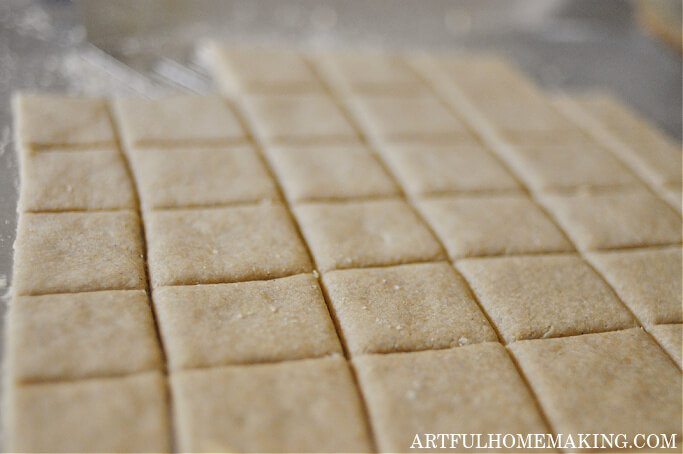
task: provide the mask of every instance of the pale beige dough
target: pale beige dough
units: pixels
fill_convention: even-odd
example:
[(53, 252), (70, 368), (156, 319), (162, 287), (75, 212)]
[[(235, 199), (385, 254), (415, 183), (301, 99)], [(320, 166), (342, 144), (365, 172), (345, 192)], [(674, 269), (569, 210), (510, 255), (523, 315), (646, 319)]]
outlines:
[(398, 196), (399, 190), (377, 160), (367, 148), (360, 146), (309, 146), (305, 147), (270, 147), (266, 149), (267, 155), (288, 199), (293, 202), (321, 200), (335, 200), (389, 196)]
[(472, 139), (457, 140), (448, 145), (387, 145), (382, 147), (382, 156), (408, 193), (418, 196), (452, 193), (502, 191), (516, 191), (521, 189), (517, 182), (493, 156), (486, 150), (482, 144)]
[(118, 98), (115, 102), (116, 111), (124, 139), (131, 146), (156, 146), (226, 145), (245, 142), (247, 137), (240, 121), (227, 101), (217, 96), (201, 96), (175, 95), (156, 99), (138, 98)]
[(634, 313), (645, 326), (657, 324), (674, 323), (683, 323), (683, 303), (681, 297), (683, 291), (682, 282), (682, 256), (680, 247), (638, 249), (587, 254), (588, 258), (615, 290), (619, 296)]
[(103, 210), (129, 208), (137, 209), (136, 197), (124, 159), (115, 147), (104, 149), (41, 151), (24, 157), (21, 163), (21, 186), (19, 207), (21, 211), (52, 211)]
[(642, 185), (632, 172), (625, 167), (621, 162), (608, 151), (594, 141), (586, 139), (575, 140), (569, 139), (558, 143), (543, 143), (531, 146), (519, 146), (514, 149), (513, 161), (520, 177), (525, 180), (533, 191), (579, 191), (618, 187), (641, 187)]
[(666, 185), (662, 190), (663, 192), (663, 196), (668, 203), (681, 215), (683, 211), (683, 190), (681, 184), (675, 183)]
[(156, 312), (170, 367), (176, 369), (213, 367), (223, 365), (291, 360), (343, 353), (316, 277), (308, 273), (274, 280), (212, 285), (164, 287), (155, 290), (153, 296)]
[(22, 94), (15, 97), (13, 105), (17, 131), (16, 135), (18, 142), (31, 149), (38, 149), (48, 147), (71, 147), (75, 148), (105, 146), (115, 145), (117, 141), (110, 117), (107, 104), (104, 99)]
[(221, 368), (180, 372), (171, 376), (178, 446), (182, 452), (366, 452), (372, 450), (360, 400), (347, 364), (342, 357), (334, 357), (264, 365), (234, 366)]
[(327, 52), (313, 56), (313, 62), (333, 83), (340, 92), (346, 94), (371, 94), (397, 96), (407, 95), (411, 96), (417, 93), (426, 92), (426, 88), (417, 75), (406, 63), (403, 58), (399, 56), (376, 53), (331, 53)]
[(261, 203), (256, 205), (223, 208), (156, 211), (145, 214), (149, 260), (150, 276), (153, 287), (164, 285), (221, 283), (279, 277), (310, 271), (311, 267), (307, 252), (286, 209), (281, 204)]
[(153, 320), (146, 293), (141, 290), (131, 290), (16, 297), (10, 306), (8, 317), (8, 328), (7, 369), (12, 381), (21, 383), (81, 379), (129, 374), (154, 369), (161, 369), (162, 361)]
[(351, 354), (377, 353), (437, 349), (482, 342), (498, 340), (495, 333), (478, 307), (466, 284), (448, 263), (431, 263), (389, 267), (334, 271), (324, 274), (323, 281), (334, 313)]
[[(353, 359), (366, 402), (379, 450), (383, 452), (410, 452), (415, 436), (419, 433), (424, 444), (424, 433), (544, 433), (548, 431), (530, 394), (505, 349), (499, 343), (487, 343), (445, 350), (360, 356)], [(436, 449), (436, 451), (453, 452), (453, 449)], [(467, 451), (460, 445), (456, 452)]]
[(457, 267), (466, 278), (478, 300), (507, 343), (525, 339), (567, 336), (635, 327), (636, 322), (611, 289), (592, 268), (575, 254), (468, 259), (457, 261)]
[(662, 200), (644, 191), (629, 191), (629, 192), (564, 195), (546, 195), (541, 200), (578, 247), (585, 250), (652, 246), (674, 244), (681, 244), (681, 217)]
[(300, 54), (283, 50), (232, 48), (227, 46), (215, 45), (210, 48), (211, 60), (210, 65), (214, 71), (214, 78), (224, 93), (231, 95), (237, 95), (243, 93), (302, 93), (319, 91), (323, 88), (311, 69)]
[(432, 198), (419, 201), (418, 205), (426, 220), (432, 227), (443, 243), (453, 260), (466, 257), (530, 253), (561, 252), (574, 250), (569, 241), (538, 206), (525, 195), (460, 196)]
[(5, 447), (9, 452), (170, 452), (171, 440), (167, 410), (166, 386), (162, 375), (158, 371), (118, 378), (97, 379), (72, 382), (26, 385), (13, 388), (5, 398), (9, 399), (7, 418), (8, 429)]
[(279, 199), (275, 183), (261, 159), (252, 147), (227, 147), (217, 148), (135, 149), (131, 151), (131, 160), (143, 206), (147, 209), (155, 209), (211, 206)]
[(126, 210), (117, 212), (63, 213), (25, 213), (20, 216), (16, 243), (13, 288), (16, 295), (24, 295), (122, 289), (145, 289), (145, 277), (140, 220), (136, 212)]
[(659, 325), (649, 328), (649, 331), (660, 344), (673, 359), (678, 364), (679, 368), (683, 367), (681, 358), (683, 350), (682, 341), (683, 325), (679, 323), (677, 324), (671, 324)]
[(681, 412), (681, 372), (671, 360), (641, 328), (628, 330), (555, 339), (522, 341), (509, 346), (540, 402), (555, 431), (576, 437), (578, 433), (625, 433), (630, 441), (638, 433), (676, 434), (680, 441), (682, 427)]
[(335, 203), (314, 203), (297, 205), (294, 210), (302, 231), (312, 252), (319, 269), (324, 271), (334, 269), (388, 265), (442, 259), (444, 255), (438, 242), (407, 203), (399, 199), (390, 200)]
[(243, 104), (248, 116), (254, 124), (254, 128), (266, 143), (298, 145), (305, 144), (339, 144), (358, 143), (360, 138), (356, 130), (340, 108), (329, 95), (252, 95), (243, 97)]
[(516, 99), (512, 97), (499, 97), (495, 98), (480, 98), (473, 100), (476, 107), (492, 124), (504, 136), (514, 139), (535, 134), (555, 134), (573, 130), (577, 127), (558, 112), (543, 98), (534, 98)]
[(381, 142), (391, 143), (412, 142), (426, 143), (456, 140), (460, 137), (469, 135), (467, 130), (455, 114), (448, 109), (437, 97), (426, 96), (393, 97), (375, 96), (365, 96), (354, 98), (353, 103), (357, 115), (368, 134), (372, 136)]

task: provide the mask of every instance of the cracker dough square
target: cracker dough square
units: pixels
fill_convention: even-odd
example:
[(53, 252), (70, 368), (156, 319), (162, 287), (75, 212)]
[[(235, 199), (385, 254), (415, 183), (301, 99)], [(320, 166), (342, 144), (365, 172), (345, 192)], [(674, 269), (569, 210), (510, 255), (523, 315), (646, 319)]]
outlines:
[(576, 437), (578, 433), (625, 433), (630, 441), (638, 433), (676, 434), (679, 439), (681, 435), (681, 372), (670, 359), (641, 328), (628, 330), (555, 339), (525, 341), (513, 344), (510, 348), (535, 392), (554, 430), (559, 433), (570, 434)]
[(105, 290), (144, 289), (146, 285), (139, 217), (136, 212), (126, 210), (117, 212), (61, 213), (25, 213), (21, 215), (15, 245), (15, 259), (13, 288), (17, 295), (30, 295)]
[[(424, 433), (547, 433), (548, 431), (530, 394), (505, 349), (499, 343), (486, 343), (445, 350), (360, 356), (352, 359), (364, 394), (379, 450), (383, 452), (409, 452), (417, 433), (424, 444)], [(455, 446), (458, 452), (463, 452), (463, 446)]]
[(369, 452), (372, 448), (360, 400), (347, 364), (341, 356), (264, 365), (238, 366), (181, 372), (171, 376), (179, 449), (184, 452)]
[(547, 195), (540, 199), (578, 247), (585, 250), (681, 244), (681, 217), (663, 201), (647, 192), (634, 191), (630, 192), (563, 195)]
[(17, 138), (18, 142), (31, 148), (58, 147), (91, 147), (115, 145), (117, 141), (105, 99), (54, 96), (46, 95), (26, 95), (14, 97), (14, 113), (17, 123)]
[(682, 256), (680, 247), (656, 248), (651, 249), (614, 251), (588, 254), (588, 259), (613, 287), (619, 296), (644, 325), (648, 325), (683, 322), (682, 281)]
[(673, 324), (659, 325), (649, 328), (649, 331), (665, 350), (670, 355), (680, 368), (682, 367), (682, 362), (681, 358), (683, 350), (682, 343), (683, 325), (679, 323), (680, 324)]
[(245, 142), (247, 137), (240, 121), (226, 100), (216, 96), (201, 96), (175, 95), (157, 99), (137, 98), (118, 98), (115, 104), (124, 137), (130, 146), (156, 146), (226, 145)]
[(320, 91), (322, 87), (315, 75), (302, 56), (296, 53), (283, 50), (232, 48), (225, 46), (215, 45), (210, 49), (215, 78), (224, 92), (228, 94), (234, 95), (246, 92), (253, 93), (300, 93)]
[(399, 195), (399, 190), (391, 178), (368, 149), (362, 146), (310, 147), (275, 147), (266, 149), (270, 161), (288, 199), (293, 202), (317, 200), (342, 199), (394, 196)]
[(338, 338), (317, 280), (312, 274), (303, 274), (274, 280), (212, 285), (164, 287), (155, 290), (153, 297), (161, 332), (171, 368), (176, 369), (211, 367), (234, 364), (291, 360), (317, 357), (342, 352)]
[(56, 211), (103, 210), (127, 208), (137, 209), (136, 197), (126, 165), (121, 154), (114, 147), (103, 150), (76, 150), (42, 151), (23, 157), (21, 164), (21, 174), (20, 211)]
[(662, 194), (666, 201), (680, 214), (683, 212), (683, 190), (680, 184), (670, 184), (665, 186), (662, 190), (663, 194)]
[(473, 101), (478, 110), (504, 135), (513, 138), (530, 134), (545, 133), (559, 133), (563, 131), (576, 129), (576, 126), (556, 110), (542, 98), (532, 98), (518, 99), (514, 97), (499, 97), (497, 98), (478, 98)]
[(279, 196), (275, 183), (257, 152), (251, 147), (223, 148), (133, 149), (132, 154), (132, 163), (138, 185), (143, 206), (147, 209), (211, 206), (267, 200), (277, 200)]
[(399, 199), (392, 200), (334, 203), (314, 203), (298, 205), (293, 209), (318, 266), (323, 271), (335, 269), (389, 265), (422, 261), (430, 261), (442, 259), (444, 255), (438, 242), (412, 209), (403, 201)]
[(7, 397), (9, 402), (7, 441), (6, 447), (9, 452), (169, 452), (171, 448), (165, 382), (160, 372), (149, 372), (120, 378), (97, 379), (69, 382), (27, 385), (13, 388)]
[(287, 211), (281, 204), (261, 203), (257, 205), (206, 209), (187, 209), (150, 212), (146, 215), (150, 276), (153, 287), (164, 285), (225, 283), (230, 282), (280, 277), (310, 271), (311, 267), (307, 252)]
[(429, 263), (378, 268), (334, 271), (324, 275), (323, 281), (336, 318), (352, 355), (368, 353), (384, 353), (445, 348), (462, 345), (497, 340), (497, 336), (478, 307), (466, 284), (448, 263)]
[(396, 96), (411, 95), (427, 91), (417, 75), (400, 56), (383, 54), (361, 53), (327, 53), (316, 55), (313, 59), (314, 63), (332, 80), (342, 93), (349, 94), (392, 95)]
[(254, 124), (255, 128), (265, 142), (276, 144), (290, 144), (294, 145), (309, 144), (359, 143), (360, 138), (356, 130), (344, 113), (331, 97), (322, 95), (255, 95), (243, 97), (244, 108)]
[(532, 190), (537, 191), (571, 190), (576, 191), (615, 187), (641, 187), (642, 185), (632, 172), (625, 167), (618, 159), (594, 141), (585, 139), (581, 140), (568, 139), (558, 143), (545, 143), (529, 146), (519, 146), (514, 149), (513, 161), (520, 177), (526, 181)]
[(22, 383), (67, 380), (124, 375), (163, 367), (153, 319), (146, 293), (141, 290), (129, 290), (18, 297), (14, 299), (8, 313), (8, 370), (13, 381)]
[(611, 289), (591, 267), (576, 255), (548, 255), (473, 259), (467, 259), (457, 262), (457, 267), (466, 278), (480, 303), (507, 343), (527, 339), (566, 336), (634, 327), (636, 322)]
[(354, 102), (357, 113), (368, 132), (380, 141), (389, 143), (398, 142), (436, 142), (457, 139), (468, 134), (467, 130), (455, 114), (448, 109), (438, 98), (428, 96), (392, 97), (369, 96), (355, 98)]
[(448, 193), (502, 191), (515, 191), (521, 189), (517, 182), (493, 156), (479, 143), (472, 140), (466, 140), (448, 145), (388, 145), (383, 148), (383, 157), (408, 193), (417, 196), (422, 196)]
[(573, 250), (572, 246), (564, 235), (537, 205), (525, 195), (505, 195), (441, 197), (419, 201), (418, 205), (425, 218), (440, 238), (453, 261), (465, 257), (550, 252), (563, 252)]

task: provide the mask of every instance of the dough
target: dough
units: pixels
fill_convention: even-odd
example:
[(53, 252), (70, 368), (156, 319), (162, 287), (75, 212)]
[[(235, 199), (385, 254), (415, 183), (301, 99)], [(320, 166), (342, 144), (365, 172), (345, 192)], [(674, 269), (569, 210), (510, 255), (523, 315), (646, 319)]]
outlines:
[(467, 259), (457, 262), (457, 267), (469, 282), (478, 300), (506, 342), (537, 338), (567, 336), (635, 327), (636, 322), (611, 289), (585, 262), (575, 255), (563, 255), (529, 256), (474, 259)]
[(681, 297), (683, 293), (682, 280), (682, 262), (681, 247), (671, 247), (667, 248), (638, 249), (587, 254), (589, 260), (606, 279), (625, 303), (642, 323), (648, 326), (656, 324), (675, 323), (683, 323), (683, 303)]
[(422, 261), (431, 261), (442, 259), (444, 255), (439, 244), (432, 234), (406, 202), (399, 198), (379, 201), (332, 203), (318, 203), (302, 204), (294, 207), (294, 212), (319, 269), (324, 271), (336, 269), (388, 265)]
[(498, 340), (495, 333), (478, 307), (465, 283), (447, 262), (388, 267), (335, 271), (324, 274), (323, 280), (331, 305), (351, 355), (367, 353), (383, 353), (444, 348), (466, 344)]
[(9, 409), (7, 424), (8, 430), (5, 448), (10, 452), (171, 452), (171, 441), (165, 383), (162, 375), (158, 371), (118, 378), (86, 380), (71, 382), (29, 385), (15, 388), (6, 396)]
[(84, 210), (137, 209), (136, 198), (123, 157), (114, 146), (105, 149), (61, 150), (42, 151), (24, 157), (21, 163), (21, 186), (19, 207), (20, 211), (71, 211)]
[(145, 215), (151, 286), (169, 285), (222, 283), (272, 278), (312, 271), (307, 252), (286, 209), (280, 204), (261, 203), (256, 205), (249, 205), (224, 208), (153, 211)]
[(414, 196), (426, 196), (453, 193), (486, 192), (500, 191), (513, 192), (521, 189), (517, 182), (493, 156), (479, 143), (473, 139), (464, 138), (447, 145), (386, 145), (381, 148), (382, 156), (407, 192)]
[(574, 249), (562, 233), (540, 208), (524, 195), (483, 195), (479, 196), (440, 197), (422, 200), (417, 204), (424, 216), (446, 247), (451, 258), (455, 260), (466, 257), (478, 256), (570, 251)]
[(147, 209), (175, 208), (211, 206), (279, 199), (277, 188), (267, 169), (255, 150), (249, 147), (201, 148), (200, 147), (170, 149), (133, 149), (131, 159), (143, 205)]
[(67, 380), (124, 375), (163, 367), (152, 315), (146, 293), (140, 290), (131, 290), (16, 297), (10, 306), (8, 314), (8, 325), (7, 371), (14, 382), (33, 382)]
[(210, 146), (227, 145), (246, 142), (247, 137), (240, 121), (226, 100), (215, 96), (204, 96), (176, 95), (156, 99), (138, 98), (120, 98), (115, 101), (116, 110), (123, 136), (129, 146), (188, 146), (197, 145)]
[(296, 145), (309, 144), (351, 144), (360, 142), (360, 138), (356, 130), (344, 113), (331, 97), (321, 94), (319, 95), (255, 95), (245, 96), (243, 100), (244, 108), (257, 134), (267, 143)]
[(681, 244), (681, 217), (664, 202), (647, 192), (636, 191), (630, 192), (564, 195), (545, 195), (541, 200), (558, 221), (579, 248), (587, 250)]
[(13, 288), (16, 295), (30, 295), (105, 290), (142, 289), (146, 287), (140, 221), (136, 212), (124, 210), (112, 212), (25, 213), (20, 216), (15, 251)]
[(632, 440), (636, 434), (676, 434), (679, 441), (682, 429), (681, 402), (681, 372), (665, 353), (639, 328), (628, 330), (555, 339), (525, 341), (513, 344), (510, 348), (534, 390), (554, 430), (559, 433), (570, 434), (575, 437), (580, 433), (627, 434), (627, 439)]
[(347, 364), (341, 356), (264, 365), (239, 366), (180, 372), (171, 376), (171, 382), (176, 413), (176, 427), (179, 450), (185, 452), (367, 452), (372, 449), (359, 397)]
[(679, 323), (680, 324), (670, 324), (654, 326), (648, 329), (653, 336), (673, 359), (681, 369), (682, 365), (681, 357), (683, 352), (682, 341), (683, 325)]
[(288, 199), (292, 202), (319, 200), (336, 200), (390, 196), (399, 196), (399, 190), (390, 177), (367, 148), (360, 146), (308, 146), (306, 147), (267, 147), (266, 153)]
[(274, 280), (212, 285), (163, 287), (154, 290), (153, 299), (170, 366), (173, 370), (188, 368), (202, 368), (233, 364), (293, 360), (342, 353), (340, 344), (316, 278), (308, 273)]
[[(410, 452), (416, 434), (420, 434), (423, 443), (425, 433), (480, 433), (547, 433), (548, 429), (544, 424), (533, 399), (504, 348), (499, 343), (486, 343), (445, 350), (360, 356), (352, 359), (364, 394), (379, 450), (383, 452)], [(461, 445), (457, 452), (465, 451)], [(453, 452), (450, 449), (436, 451)]]

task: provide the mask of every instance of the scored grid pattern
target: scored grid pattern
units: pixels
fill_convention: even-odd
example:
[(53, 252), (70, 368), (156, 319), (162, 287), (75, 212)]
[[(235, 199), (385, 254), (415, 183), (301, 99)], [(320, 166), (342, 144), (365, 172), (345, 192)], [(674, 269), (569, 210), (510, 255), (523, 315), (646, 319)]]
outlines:
[[(378, 141), (373, 134), (369, 131), (363, 131), (363, 136), (369, 139), (370, 148), (379, 152), (375, 155), (379, 163), (383, 163), (384, 149), (385, 151), (386, 145)], [(382, 265), (395, 265), (403, 261), (407, 261), (411, 262), (416, 261), (422, 261), (420, 260), (410, 260), (412, 259), (403, 260), (402, 256), (399, 253), (399, 256), (393, 256), (388, 259), (388, 263)], [(488, 137), (486, 132), (486, 128), (483, 128), (483, 132), (475, 127), (474, 129), (487, 141), (491, 144), (496, 145), (495, 136), (494, 138)], [(266, 141), (259, 137), (259, 135), (257, 132), (256, 137), (258, 142), (260, 142), (260, 147), (266, 149), (266, 156), (267, 156), (269, 144)], [(337, 101), (343, 104), (345, 99), (340, 93), (335, 91), (334, 83), (332, 85), (332, 93), (336, 96), (338, 96)], [(401, 213), (411, 213), (415, 216), (418, 212), (416, 209), (411, 207), (406, 211), (405, 209), (401, 209)], [(427, 261), (432, 261), (434, 257), (440, 260), (444, 257), (440, 257), (442, 256), (432, 254), (431, 256), (428, 255)], [(411, 204), (415, 204), (420, 203), (410, 198), (405, 199)], [(467, 124), (468, 121), (468, 116), (464, 114), (463, 118)], [(301, 216), (297, 216), (299, 223), (303, 225)], [(359, 261), (359, 265), (353, 265), (356, 266), (369, 266)], [(295, 207), (294, 211), (296, 215), (298, 212), (297, 208), (297, 204), (295, 203)], [(350, 109), (349, 111), (353, 117), (354, 115), (354, 110)], [(492, 151), (496, 152), (496, 147), (491, 145)], [(540, 430), (544, 430), (542, 422), (540, 423)], [(147, 216), (149, 213), (143, 215), (143, 219), (147, 219)], [(381, 447), (385, 449), (387, 445), (385, 442)], [(401, 182), (397, 180), (399, 179), (394, 178), (394, 180), (397, 184)], [(284, 274), (293, 274), (297, 271), (291, 272), (291, 271)], [(329, 275), (336, 273), (344, 273), (342, 272), (331, 272)], [(156, 297), (154, 294), (155, 306), (157, 303)], [(425, 428), (425, 431), (433, 431), (429, 428)], [(133, 155), (129, 149), (128, 155)], [(390, 168), (385, 163), (385, 169)], [(209, 250), (210, 253), (213, 253), (212, 247)], [(316, 252), (314, 247), (313, 255), (315, 256)], [(248, 277), (240, 280), (250, 280)], [(344, 335), (344, 330), (342, 325), (342, 335)], [(500, 160), (505, 163), (506, 161), (504, 158)], [(394, 449), (406, 449), (398, 447)], [(273, 173), (278, 175), (277, 170)], [(477, 126), (476, 120), (474, 122), (475, 126)], [(154, 274), (154, 270), (151, 270), (151, 273)], [(324, 273), (323, 278), (328, 274)], [(425, 227), (429, 223), (424, 223)], [(377, 203), (383, 203), (381, 200)], [(252, 119), (252, 123), (256, 120)], [(152, 293), (156, 294), (156, 290)], [(303, 233), (306, 233), (305, 228)], [(237, 104), (239, 108), (239, 101)], [(134, 167), (134, 160), (132, 160)], [(145, 208), (143, 202), (143, 209)], [(444, 248), (439, 247), (440, 250)], [(331, 307), (332, 311), (335, 309)], [(405, 197), (399, 197), (402, 199)], [(438, 234), (438, 229), (434, 228), (436, 229)], [(674, 244), (678, 244), (675, 241)], [(490, 255), (492, 254), (484, 254), (486, 255)], [(316, 263), (318, 260), (316, 257)], [(152, 264), (149, 266), (153, 266), (153, 262)], [(329, 300), (327, 304), (330, 304)], [(162, 327), (161, 327), (163, 332), (163, 325)], [(409, 346), (408, 349), (412, 349)], [(539, 427), (537, 424), (536, 428)], [(300, 205), (305, 205), (304, 203)], [(427, 230), (432, 230), (428, 228)], [(486, 339), (485, 337), (481, 339)], [(496, 255), (495, 252), (493, 255)], [(530, 425), (533, 427), (533, 424)], [(133, 169), (135, 172), (135, 168)], [(149, 238), (149, 232), (148, 235)], [(220, 445), (217, 446), (220, 447)]]

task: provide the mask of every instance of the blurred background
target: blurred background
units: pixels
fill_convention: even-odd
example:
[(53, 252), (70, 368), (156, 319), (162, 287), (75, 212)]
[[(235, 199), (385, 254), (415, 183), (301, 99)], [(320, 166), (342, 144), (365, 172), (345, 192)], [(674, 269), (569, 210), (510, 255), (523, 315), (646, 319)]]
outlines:
[(681, 139), (681, 0), (449, 0), (80, 0), (2, 0), (0, 10), (0, 293), (11, 279), (11, 259), (16, 220), (17, 166), (12, 143), (10, 100), (12, 92), (20, 90), (96, 95), (133, 94), (149, 96), (176, 91), (204, 93), (212, 90), (210, 81), (195, 52), (197, 43), (210, 37), (237, 45), (258, 45), (306, 49), (343, 48), (444, 51), (492, 51), (508, 57), (545, 88), (560, 90), (598, 89), (611, 91), (673, 136)]

